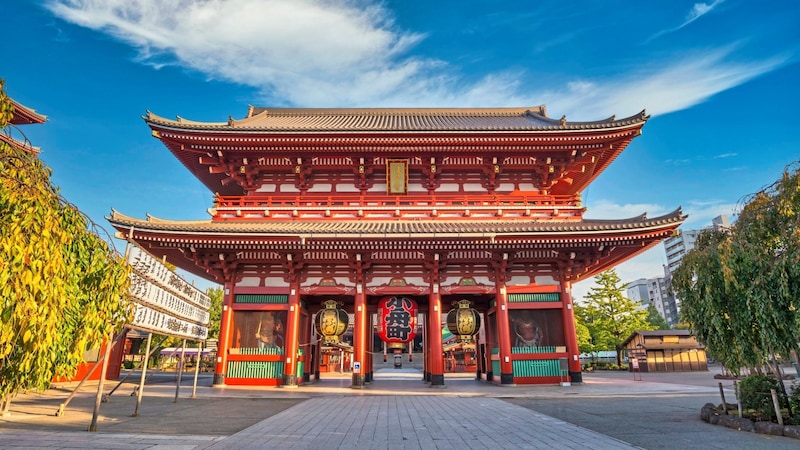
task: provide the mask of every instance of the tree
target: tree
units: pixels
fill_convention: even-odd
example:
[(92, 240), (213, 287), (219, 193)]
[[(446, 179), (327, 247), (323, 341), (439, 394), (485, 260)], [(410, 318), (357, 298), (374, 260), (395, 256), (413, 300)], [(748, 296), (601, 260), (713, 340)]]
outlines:
[[(127, 297), (129, 268), (115, 250), (107, 233), (100, 237), (102, 230), (75, 207), (67, 202), (50, 182), (51, 171), (35, 154), (0, 141), (0, 402), (6, 407), (14, 395), (21, 390), (47, 388), (54, 376), (73, 376), (87, 349), (96, 348), (113, 332), (120, 330), (130, 317)], [(5, 94), (0, 79), (0, 128), (8, 128), (13, 112), (13, 106)]]
[(207, 294), (211, 300), (209, 311), (210, 320), (208, 338), (211, 339), (218, 339), (219, 337), (223, 298), (223, 289), (220, 287), (207, 288)]
[(653, 304), (649, 304), (647, 311), (647, 322), (653, 327), (650, 329), (661, 330), (669, 330), (670, 326), (669, 325)]
[(623, 295), (624, 286), (614, 269), (602, 273), (595, 278), (596, 286), (591, 287), (583, 305), (576, 305), (575, 312), (589, 330), (596, 350), (607, 350), (614, 349), (617, 354), (617, 364), (621, 366), (622, 358), (622, 342), (636, 330), (650, 330), (654, 329), (647, 321), (647, 311), (640, 308), (641, 305), (629, 299)]
[(739, 374), (741, 367), (757, 367), (775, 359), (775, 354), (797, 354), (797, 344), (800, 340), (800, 162), (786, 168), (779, 180), (751, 196), (741, 210), (737, 221), (730, 231), (705, 230), (699, 235), (694, 249), (685, 256), (673, 279), (673, 288), (682, 300), (682, 314), (711, 355), (723, 362), (732, 373)]

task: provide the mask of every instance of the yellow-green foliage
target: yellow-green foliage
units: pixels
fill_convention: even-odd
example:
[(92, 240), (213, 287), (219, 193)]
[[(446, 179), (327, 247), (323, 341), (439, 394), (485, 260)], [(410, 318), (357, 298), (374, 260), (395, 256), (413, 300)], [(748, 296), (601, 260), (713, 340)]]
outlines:
[[(98, 347), (111, 331), (117, 331), (129, 320), (128, 285), (129, 268), (108, 242), (96, 234), (97, 227), (76, 208), (65, 201), (50, 183), (51, 170), (33, 154), (0, 142), (0, 400), (9, 398), (22, 389), (45, 389), (54, 376), (72, 376), (83, 358), (85, 350)], [(0, 129), (8, 126), (14, 109), (5, 94), (0, 79)]]

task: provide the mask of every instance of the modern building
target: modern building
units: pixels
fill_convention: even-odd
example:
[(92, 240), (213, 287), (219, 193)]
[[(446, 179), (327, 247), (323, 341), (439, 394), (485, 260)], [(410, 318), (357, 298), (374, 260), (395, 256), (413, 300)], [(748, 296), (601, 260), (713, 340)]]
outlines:
[(657, 311), (672, 328), (678, 321), (678, 312), (674, 299), (669, 290), (666, 277), (656, 277), (647, 279), (643, 278), (638, 279), (628, 284), (626, 290), (627, 297), (633, 301), (641, 303), (643, 309), (647, 309), (651, 304), (655, 307)]
[[(671, 320), (665, 314), (664, 316), (668, 323), (673, 326), (679, 321), (680, 307), (680, 299), (675, 296), (671, 289), (671, 282), (673, 273), (679, 267), (682, 260), (685, 255), (694, 248), (696, 239), (702, 230), (679, 230), (680, 232), (664, 241), (664, 246), (667, 258), (667, 263), (664, 267), (664, 275), (663, 282), (665, 295), (663, 298), (665, 312), (667, 312), (675, 319)], [(731, 228), (727, 215), (721, 215), (712, 219), (712, 224), (710, 228), (722, 230)]]
[(214, 385), (236, 384), (293, 386), (320, 376), (321, 346), (338, 340), (337, 332), (347, 329), (338, 318), (353, 316), (352, 388), (360, 388), (373, 379), (374, 332), (384, 341), (401, 346), (413, 341), (418, 322), (423, 325), (424, 379), (433, 386), (444, 385), (445, 362), (441, 336), (443, 318), (454, 310), (459, 339), (475, 343), (476, 377), (499, 384), (581, 382), (581, 373), (571, 294), (572, 283), (591, 277), (654, 246), (672, 234), (685, 218), (679, 209), (660, 217), (639, 216), (620, 220), (585, 220), (581, 194), (640, 133), (648, 117), (643, 113), (628, 118), (580, 122), (548, 118), (544, 106), (528, 108), (392, 109), (277, 109), (251, 107), (244, 119), (213, 123), (164, 118), (148, 113), (144, 118), (153, 133), (216, 196), (209, 221), (177, 221), (154, 218), (136, 219), (113, 211), (109, 219), (122, 237), (198, 276), (223, 284), (225, 293)]
[[(664, 247), (667, 259), (666, 271), (671, 275), (679, 266), (682, 259), (688, 252), (694, 248), (695, 241), (702, 230), (679, 230), (680, 232), (664, 241)], [(731, 227), (727, 215), (721, 215), (712, 219), (712, 224), (710, 228), (717, 229), (727, 229)]]

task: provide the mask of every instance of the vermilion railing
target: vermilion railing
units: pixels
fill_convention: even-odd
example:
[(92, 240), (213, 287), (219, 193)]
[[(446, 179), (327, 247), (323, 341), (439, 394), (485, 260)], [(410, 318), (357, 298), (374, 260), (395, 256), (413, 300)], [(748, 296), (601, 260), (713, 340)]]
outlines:
[(446, 216), (470, 218), (477, 215), (551, 217), (580, 218), (584, 209), (578, 196), (567, 195), (513, 194), (485, 194), (391, 195), (367, 195), (342, 193), (338, 194), (288, 194), (233, 196), (215, 196), (215, 206), (210, 210), (215, 219), (271, 217), (370, 217), (397, 216)]

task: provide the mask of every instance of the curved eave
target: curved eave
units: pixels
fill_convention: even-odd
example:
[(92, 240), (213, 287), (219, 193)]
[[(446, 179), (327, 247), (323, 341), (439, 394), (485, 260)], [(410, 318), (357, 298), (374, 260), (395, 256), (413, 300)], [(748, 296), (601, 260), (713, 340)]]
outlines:
[(645, 111), (619, 120), (613, 117), (596, 121), (568, 121), (564, 118), (557, 120), (544, 116), (544, 106), (531, 108), (451, 109), (300, 109), (293, 110), (281, 109), (279, 113), (270, 115), (267, 110), (241, 120), (230, 119), (226, 122), (203, 122), (186, 120), (180, 117), (175, 120), (167, 119), (147, 111), (143, 119), (153, 129), (219, 134), (224, 133), (236, 134), (269, 133), (279, 135), (299, 133), (305, 135), (319, 133), (324, 134), (351, 133), (397, 133), (401, 134), (447, 132), (550, 132), (559, 133), (622, 129), (644, 124), (649, 118)]
[(29, 108), (14, 100), (10, 99), (14, 109), (12, 116), (11, 123), (16, 125), (31, 124), (42, 124), (47, 120), (47, 116), (37, 113), (33, 108)]
[(4, 133), (0, 132), (0, 141), (4, 142), (9, 145), (13, 147), (32, 154), (37, 155), (40, 153), (41, 149), (33, 146), (28, 143), (19, 141), (9, 136)]
[(494, 221), (404, 221), (286, 221), (250, 222), (177, 221), (163, 220), (151, 217), (146, 220), (136, 219), (113, 211), (107, 220), (122, 233), (130, 230), (174, 237), (178, 240), (191, 240), (191, 236), (221, 243), (255, 242), (268, 236), (275, 239), (308, 242), (313, 240), (412, 239), (486, 239), (497, 244), (528, 240), (545, 241), (550, 240), (586, 238), (590, 240), (641, 234), (676, 229), (686, 218), (679, 208), (668, 214), (650, 219), (642, 216), (621, 220), (585, 220), (578, 222)]

